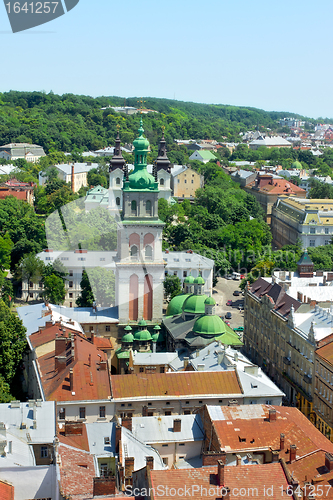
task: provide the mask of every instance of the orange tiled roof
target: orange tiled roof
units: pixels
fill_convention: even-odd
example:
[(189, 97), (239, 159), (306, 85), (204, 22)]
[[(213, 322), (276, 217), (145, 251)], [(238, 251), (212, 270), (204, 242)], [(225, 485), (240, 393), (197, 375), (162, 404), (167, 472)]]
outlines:
[[(280, 452), (280, 458), (284, 458), (287, 463), (289, 460), (289, 453), (290, 445), (293, 444), (297, 446), (297, 456), (299, 457), (320, 449), (333, 453), (333, 443), (328, 440), (297, 408), (279, 406), (273, 407), (276, 411), (276, 421), (269, 421), (268, 417), (269, 413), (269, 407), (261, 406), (265, 417), (248, 419), (242, 418), (237, 418), (237, 407), (223, 407), (223, 412), (226, 413), (226, 420), (214, 420), (213, 424), (222, 449), (238, 450), (262, 448), (270, 448), (274, 450), (280, 450), (280, 433), (285, 434), (285, 439), (284, 450)], [(231, 417), (234, 410), (236, 417), (228, 419), (228, 412)]]
[(93, 480), (96, 475), (95, 472), (94, 457), (88, 453), (72, 448), (68, 448), (60, 443), (58, 450), (61, 458), (60, 475), (61, 490), (66, 496), (87, 495), (93, 496)]
[(113, 343), (112, 342), (113, 339), (104, 337), (97, 337), (95, 336), (93, 340), (93, 344), (100, 349), (113, 349), (114, 347)]
[(39, 331), (34, 333), (30, 335), (29, 339), (31, 343), (33, 348), (37, 348), (38, 347), (54, 340), (57, 335), (63, 336), (70, 337), (71, 333), (77, 333), (77, 330), (72, 330), (68, 328), (65, 328), (65, 333), (63, 333), (63, 328), (60, 322), (57, 322), (51, 326), (48, 326), (40, 328)]
[(333, 364), (333, 342), (331, 342), (320, 348), (316, 350), (316, 355), (317, 355), (323, 359), (323, 360), (328, 362), (331, 364)]
[[(74, 333), (74, 360), (71, 355), (71, 345), (70, 341), (66, 351), (62, 354), (67, 356), (66, 366), (58, 373), (55, 369), (55, 352), (49, 353), (37, 359), (41, 375), (42, 384), (46, 400), (64, 401), (79, 400), (91, 400), (108, 399), (110, 395), (110, 384), (107, 366), (107, 357), (105, 353), (94, 346), (81, 334)], [(73, 391), (70, 390), (70, 369), (73, 369)], [(101, 369), (101, 362), (106, 362), (106, 369)]]
[[(253, 465), (226, 466), (224, 470), (225, 478), (224, 485), (230, 489), (230, 499), (234, 500), (242, 498), (261, 500), (267, 500), (268, 497), (273, 500), (284, 499), (288, 498), (286, 491), (288, 487), (288, 483), (281, 464), (279, 463), (271, 463), (273, 464)], [(217, 477), (217, 466), (213, 467), (206, 467), (187, 469), (161, 470), (152, 470), (151, 475), (152, 487), (155, 492), (153, 499), (174, 500), (177, 498), (191, 499), (195, 498), (200, 499), (210, 499), (215, 500), (223, 497), (219, 492)], [(273, 495), (268, 495), (267, 487), (272, 488)], [(257, 487), (257, 491), (252, 489)], [(177, 493), (175, 496), (174, 488)]]
[(317, 451), (303, 458), (297, 460), (291, 464), (288, 464), (288, 468), (293, 477), (298, 481), (301, 488), (303, 487), (305, 483), (310, 481), (314, 484), (316, 490), (318, 485), (321, 485), (324, 493), (323, 498), (333, 498), (333, 471), (329, 471), (325, 466), (325, 451)]
[(113, 398), (133, 398), (161, 396), (167, 397), (201, 395), (216, 395), (237, 394), (241, 395), (242, 391), (235, 372), (233, 371), (222, 371), (218, 372), (183, 372), (179, 373), (175, 372), (158, 374), (148, 374), (114, 375), (111, 376), (111, 386)]
[(77, 434), (73, 434), (65, 436), (61, 431), (58, 435), (60, 443), (82, 450), (89, 452), (89, 443), (87, 433), (86, 426), (84, 423), (82, 426), (82, 435)]
[(0, 480), (0, 499), (3, 500), (14, 500), (14, 486), (9, 483), (5, 482), (7, 481)]

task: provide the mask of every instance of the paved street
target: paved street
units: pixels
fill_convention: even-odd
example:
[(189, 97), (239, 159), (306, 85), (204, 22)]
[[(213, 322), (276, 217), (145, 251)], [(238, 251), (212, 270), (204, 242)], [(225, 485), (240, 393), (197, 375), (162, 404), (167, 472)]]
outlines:
[[(216, 286), (213, 290), (213, 296), (217, 304), (216, 309), (216, 314), (220, 316), (225, 316), (226, 312), (231, 312), (232, 316), (232, 319), (226, 321), (230, 321), (230, 327), (235, 328), (240, 326), (244, 326), (244, 312), (242, 311), (240, 312), (238, 307), (240, 303), (244, 302), (244, 295), (237, 296), (233, 296), (233, 292), (236, 290), (239, 290), (240, 281), (228, 280), (224, 278), (218, 278), (218, 282)], [(227, 306), (226, 303), (229, 299), (233, 302), (232, 306)]]

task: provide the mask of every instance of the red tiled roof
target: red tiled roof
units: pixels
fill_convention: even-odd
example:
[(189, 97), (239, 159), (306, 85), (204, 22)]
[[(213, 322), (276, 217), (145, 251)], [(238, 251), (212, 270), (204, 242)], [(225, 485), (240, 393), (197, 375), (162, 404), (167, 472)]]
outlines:
[(89, 495), (93, 496), (93, 480), (96, 475), (94, 463), (94, 457), (88, 453), (72, 448), (68, 448), (60, 443), (58, 450), (61, 458), (60, 473), (60, 486), (63, 494), (68, 496), (77, 495)]
[(164, 397), (202, 395), (210, 395), (243, 394), (235, 372), (233, 371), (221, 371), (219, 372), (183, 372), (179, 373), (175, 372), (158, 374), (151, 374), (111, 375), (111, 386), (113, 398), (126, 398), (164, 396)]
[(288, 470), (293, 474), (293, 478), (298, 481), (301, 488), (302, 488), (306, 482), (312, 481), (315, 487), (314, 493), (317, 493), (317, 489), (319, 485), (322, 487), (324, 493), (323, 498), (333, 498), (333, 471), (330, 472), (325, 466), (325, 451), (318, 451), (297, 460), (291, 464), (288, 464)]
[(14, 500), (14, 486), (9, 483), (5, 482), (7, 481), (0, 480), (0, 499), (3, 500)]
[[(320, 449), (333, 453), (333, 443), (328, 440), (297, 408), (280, 406), (274, 407), (276, 411), (276, 421), (268, 421), (269, 408), (260, 404), (266, 417), (248, 419), (236, 417), (228, 420), (214, 420), (213, 424), (222, 449), (237, 450), (263, 448), (275, 450), (280, 450), (280, 433), (285, 434), (285, 439), (284, 450), (280, 452), (280, 458), (284, 458), (287, 463), (289, 460), (289, 455), (290, 445), (293, 444), (297, 446), (297, 456), (299, 457)], [(223, 408), (223, 411), (230, 415), (234, 412), (237, 416), (237, 407)]]
[[(67, 356), (66, 366), (59, 372), (55, 372), (55, 353), (54, 351), (38, 358), (38, 363), (41, 375), (42, 384), (46, 400), (66, 401), (79, 400), (91, 400), (108, 399), (111, 394), (109, 376), (107, 366), (107, 357), (105, 353), (94, 346), (82, 334), (74, 333), (74, 359), (72, 359), (71, 352), (71, 343), (63, 355)], [(73, 369), (73, 391), (70, 390), (70, 369)], [(101, 369), (101, 362), (106, 362), (106, 369)]]
[(86, 426), (87, 425), (83, 424), (82, 429), (82, 435), (74, 434), (69, 435), (65, 436), (61, 431), (58, 435), (60, 443), (82, 450), (89, 452), (89, 443), (87, 433)]
[(332, 365), (333, 363), (333, 342), (331, 342), (316, 350), (316, 354), (324, 360)]
[(93, 339), (93, 344), (100, 349), (113, 349), (114, 347), (113, 342), (112, 344), (112, 339), (104, 337), (96, 337), (96, 335)]
[[(253, 465), (226, 466), (224, 470), (225, 478), (225, 486), (230, 488), (230, 500), (240, 500), (240, 498), (263, 500), (270, 498), (275, 500), (288, 498), (287, 493), (288, 484), (281, 463), (271, 463), (273, 464)], [(179, 498), (190, 499), (210, 499), (215, 500), (223, 497), (220, 491), (217, 480), (217, 467), (207, 467), (187, 469), (161, 470), (151, 470), (151, 477), (152, 487), (155, 499), (163, 498), (163, 500), (174, 500)], [(267, 488), (273, 488), (268, 492)]]
[(65, 332), (63, 334), (63, 328), (60, 322), (57, 322), (53, 325), (42, 328), (37, 332), (30, 335), (29, 339), (31, 343), (33, 348), (35, 348), (55, 340), (57, 335), (62, 336), (70, 337), (70, 333), (77, 333), (77, 330), (72, 330), (68, 328), (64, 328)]

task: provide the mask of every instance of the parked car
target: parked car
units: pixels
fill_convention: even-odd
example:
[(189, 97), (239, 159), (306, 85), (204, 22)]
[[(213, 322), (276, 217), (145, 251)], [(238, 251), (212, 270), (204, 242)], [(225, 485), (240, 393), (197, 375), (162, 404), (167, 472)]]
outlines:
[(237, 290), (236, 289), (233, 293), (233, 296), (237, 296), (241, 295), (241, 291)]
[(231, 306), (232, 304), (232, 300), (228, 300), (226, 304), (227, 306)]
[(244, 331), (244, 327), (241, 326), (239, 327), (234, 328), (234, 331), (237, 332), (243, 332)]
[(233, 279), (232, 275), (227, 275), (226, 278), (228, 280), (232, 280)]
[(231, 312), (227, 312), (225, 316), (225, 318), (229, 320), (230, 319), (232, 319), (232, 315)]
[(242, 273), (240, 276), (241, 279), (244, 279), (245, 277), (244, 273), (243, 275)]
[(240, 303), (238, 307), (240, 311), (243, 310), (244, 310), (244, 305), (242, 302), (241, 305)]

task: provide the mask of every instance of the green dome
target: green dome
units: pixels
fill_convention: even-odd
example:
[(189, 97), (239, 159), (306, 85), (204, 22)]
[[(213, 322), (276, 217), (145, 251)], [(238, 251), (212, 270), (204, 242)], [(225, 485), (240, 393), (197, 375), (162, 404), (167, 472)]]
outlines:
[(147, 329), (143, 329), (145, 330), (138, 330), (134, 335), (134, 339), (137, 341), (147, 341), (152, 340), (152, 337), (150, 333)]
[(131, 331), (132, 331), (132, 329), (130, 325), (128, 325), (123, 329), (128, 332)]
[(292, 163), (291, 168), (294, 169), (301, 169), (303, 168), (302, 164), (298, 161), (296, 159), (296, 161)]
[(161, 327), (157, 324), (156, 326), (155, 324), (154, 330), (156, 331), (161, 330)]
[(182, 310), (187, 313), (196, 314), (204, 314), (205, 312), (205, 301), (208, 297), (205, 295), (190, 295), (185, 301), (183, 305)]
[(185, 301), (189, 296), (190, 298), (190, 294), (186, 294), (180, 293), (172, 299), (168, 305), (166, 313), (166, 316), (172, 316), (177, 315), (182, 313), (182, 308)]
[(122, 342), (127, 343), (132, 343), (134, 341), (134, 337), (132, 333), (129, 333), (125, 334), (122, 338)]
[(194, 279), (192, 275), (190, 275), (186, 277), (184, 281), (185, 284), (192, 284), (194, 283)]
[(149, 189), (155, 189), (155, 180), (153, 176), (154, 175), (149, 174), (146, 168), (142, 169), (136, 169), (132, 172), (134, 173), (129, 174), (129, 185), (130, 189), (136, 190)]
[(215, 300), (211, 297), (207, 297), (207, 299), (205, 301), (205, 305), (216, 305), (216, 304)]
[(204, 279), (200, 276), (198, 276), (194, 281), (195, 285), (196, 284), (204, 285), (205, 283)]
[(147, 322), (143, 319), (138, 322), (138, 326), (147, 326)]
[(143, 151), (148, 151), (149, 145), (149, 141), (143, 135), (144, 131), (143, 126), (143, 122), (141, 117), (140, 124), (140, 126), (138, 130), (140, 136), (133, 141), (133, 145), (136, 151), (136, 152)]
[(155, 342), (164, 342), (165, 338), (165, 336), (163, 332), (161, 331), (157, 331), (152, 334), (152, 340)]
[(219, 316), (215, 315), (204, 315), (197, 319), (195, 323), (192, 331), (200, 335), (211, 335), (218, 336), (226, 332), (226, 325)]

